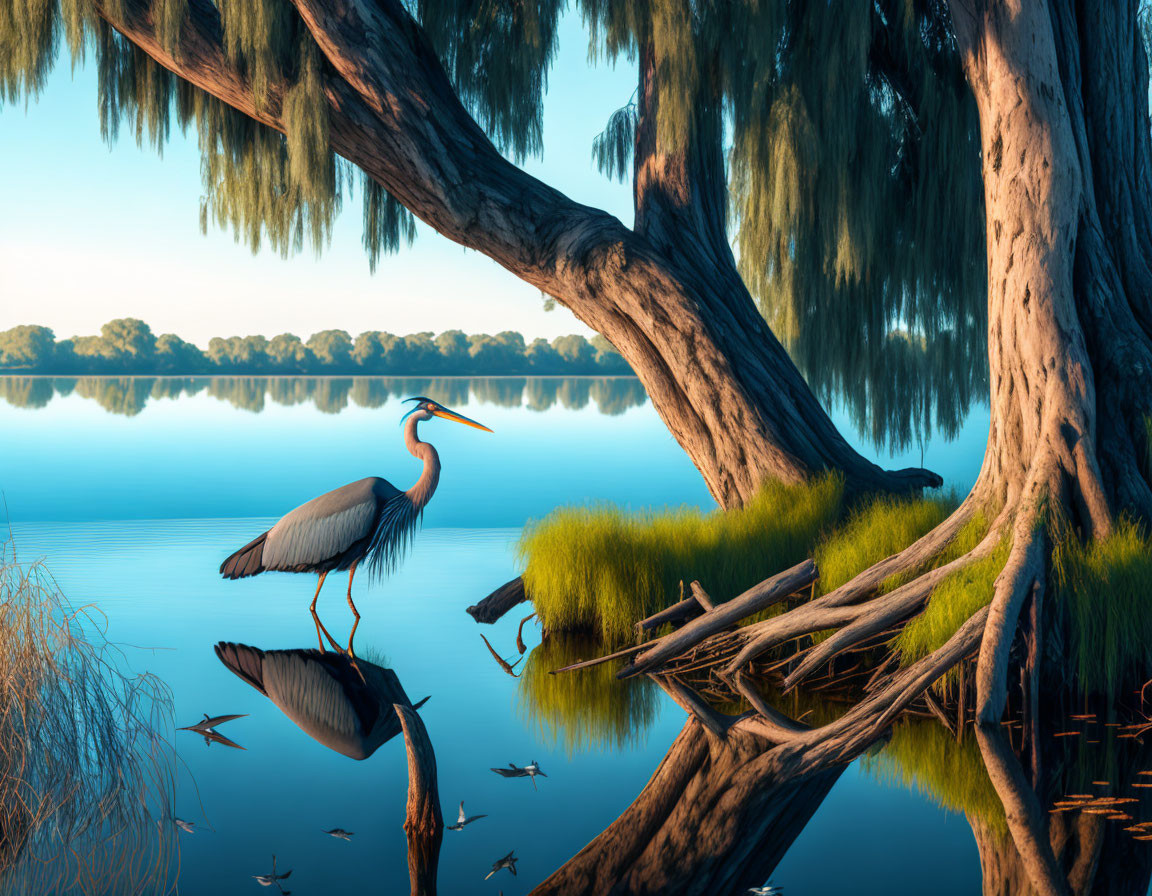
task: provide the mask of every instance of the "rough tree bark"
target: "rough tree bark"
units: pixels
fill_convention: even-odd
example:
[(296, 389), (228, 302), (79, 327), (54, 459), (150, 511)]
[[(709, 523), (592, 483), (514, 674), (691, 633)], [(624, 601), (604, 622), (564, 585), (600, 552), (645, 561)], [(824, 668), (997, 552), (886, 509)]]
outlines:
[[(496, 150), (458, 100), (425, 35), (398, 0), (292, 0), (332, 67), (326, 80), (332, 148), (368, 173), (422, 220), (448, 238), (484, 254), (570, 308), (576, 316), (609, 339), (636, 370), (661, 417), (700, 470), (713, 496), (724, 507), (739, 506), (768, 477), (796, 483), (824, 470), (842, 470), (850, 490), (905, 490), (940, 484), (939, 476), (917, 468), (887, 473), (858, 454), (843, 440), (758, 312), (736, 273), (728, 246), (716, 229), (716, 196), (720, 143), (705, 146), (699, 159), (680, 159), (640, 133), (637, 180), (639, 228), (631, 231), (605, 212), (579, 205), (510, 164)], [(165, 51), (157, 39), (149, 6), (141, 0), (112, 4), (97, 0), (100, 15), (165, 68), (268, 126), (283, 131), (279, 105), (287, 84), (272, 84), (270, 97), (257, 107), (247, 82), (226, 58), (216, 7), (207, 0), (191, 0), (178, 59)], [(705, 240), (675, 233), (690, 218), (710, 230)], [(656, 102), (654, 81), (646, 77), (645, 117), (650, 119)], [(703, 165), (713, 179), (693, 184)]]

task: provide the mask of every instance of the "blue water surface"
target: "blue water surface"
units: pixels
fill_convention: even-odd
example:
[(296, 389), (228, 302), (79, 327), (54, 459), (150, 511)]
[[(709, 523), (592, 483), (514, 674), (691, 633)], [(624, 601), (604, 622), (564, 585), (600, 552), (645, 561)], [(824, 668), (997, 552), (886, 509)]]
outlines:
[[(404, 450), (397, 423), (404, 409), (398, 401), (325, 413), (309, 402), (247, 411), (204, 393), (150, 401), (132, 417), (111, 413), (75, 392), (33, 409), (0, 404), (0, 481), (19, 559), (44, 558), (71, 603), (97, 606), (131, 667), (156, 673), (172, 688), (177, 724), (190, 724), (205, 714), (246, 713), (221, 730), (246, 749), (208, 746), (190, 732), (175, 733), (181, 766), (176, 814), (197, 823), (197, 833), (181, 835), (180, 892), (222, 894), (263, 892), (250, 875), (268, 872), (273, 852), (296, 894), (403, 893), (409, 888), (403, 820), (408, 777), (402, 738), (395, 738), (364, 762), (349, 759), (317, 743), (217, 660), (212, 645), (225, 639), (269, 649), (315, 647), (316, 633), (307, 610), (315, 578), (275, 573), (230, 583), (216, 573), (220, 561), (292, 507), (327, 489), (366, 475), (385, 475), (403, 489), (418, 475), (419, 466)], [(490, 817), (444, 837), (439, 874), (442, 893), (525, 893), (599, 834), (638, 795), (685, 721), (683, 711), (663, 698), (655, 721), (630, 744), (566, 750), (526, 716), (515, 681), (496, 665), (480, 637), (481, 630), (504, 656), (514, 659), (518, 612), (494, 626), (477, 626), (463, 609), (518, 572), (514, 548), (520, 526), (560, 504), (609, 499), (634, 508), (670, 504), (713, 506), (700, 477), (647, 402), (614, 415), (556, 404), (543, 411), (468, 400), (457, 409), (493, 427), (493, 436), (438, 420), (422, 430), (439, 449), (445, 472), (412, 553), (393, 577), (377, 584), (359, 576), (354, 593), (363, 617), (356, 639), (357, 652), (395, 671), (411, 700), (431, 696), (420, 712), (435, 750), (444, 816), (454, 821), (457, 803)], [(788, 894), (978, 893), (981, 879), (975, 843), (964, 819), (853, 765), (842, 777), (772, 875)], [(922, 461), (962, 489), (977, 473), (988, 419), (976, 412), (955, 442), (926, 444)], [(342, 578), (332, 577), (320, 599), (321, 617), (338, 638), (351, 627)], [(549, 774), (535, 791), (528, 780), (499, 778), (489, 767), (534, 760)], [(505, 872), (483, 881), (493, 861), (511, 850), (520, 858), (516, 878)], [(920, 449), (878, 460), (888, 466), (920, 465)], [(348, 843), (320, 833), (335, 826), (356, 832)], [(539, 642), (538, 630), (527, 626), (529, 649)]]

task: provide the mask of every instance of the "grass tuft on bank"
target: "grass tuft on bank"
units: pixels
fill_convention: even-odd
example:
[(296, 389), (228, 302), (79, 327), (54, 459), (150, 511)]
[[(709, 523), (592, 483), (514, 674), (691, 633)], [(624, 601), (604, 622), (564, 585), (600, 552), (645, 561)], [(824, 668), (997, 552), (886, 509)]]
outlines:
[(900, 653), (902, 665), (906, 666), (928, 655), (940, 647), (976, 612), (991, 602), (995, 580), (1006, 564), (1011, 542), (1006, 536), (991, 553), (948, 575), (935, 588), (924, 611), (908, 623), (894, 640), (894, 646)]
[(635, 622), (679, 600), (679, 582), (697, 579), (718, 602), (733, 598), (754, 584), (812, 556), (820, 569), (819, 593), (829, 592), (876, 562), (903, 549), (944, 520), (956, 505), (953, 497), (877, 498), (847, 508), (841, 478), (829, 475), (803, 485), (766, 484), (745, 508), (725, 513), (683, 509), (629, 513), (612, 505), (561, 508), (526, 528), (519, 545), (525, 585), (547, 631), (583, 630), (615, 642), (632, 637)]
[(678, 600), (678, 583), (697, 579), (716, 600), (729, 600), (757, 582), (808, 558), (821, 533), (829, 529), (840, 515), (843, 502), (842, 478), (828, 475), (803, 485), (766, 484), (744, 508), (726, 513), (685, 508), (629, 513), (613, 505), (561, 508), (526, 527), (519, 544), (525, 586), (547, 631), (587, 630), (611, 641), (632, 636), (634, 623)]
[(1056, 541), (1052, 556), (1053, 577), (1060, 602), (1069, 615), (1070, 659), (1080, 686), (1086, 692), (1115, 693), (1120, 686), (1145, 680), (1152, 665), (1152, 541), (1145, 530), (1126, 518), (1105, 538), (1084, 542), (1070, 533)]
[(845, 584), (862, 571), (910, 545), (944, 521), (958, 504), (952, 496), (927, 497), (912, 499), (883, 496), (866, 503), (851, 513), (847, 520), (822, 540), (815, 550), (815, 558), (820, 572), (819, 593), (828, 593)]

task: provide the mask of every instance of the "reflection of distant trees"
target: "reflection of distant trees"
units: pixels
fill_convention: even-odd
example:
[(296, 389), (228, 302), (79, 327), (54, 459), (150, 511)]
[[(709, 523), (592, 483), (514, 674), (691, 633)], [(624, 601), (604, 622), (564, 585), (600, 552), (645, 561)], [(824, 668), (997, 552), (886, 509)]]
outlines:
[(82, 397), (96, 400), (99, 405), (107, 411), (124, 416), (135, 416), (143, 410), (152, 391), (153, 382), (152, 378), (120, 377), (111, 378), (91, 377), (81, 377), (76, 380), (76, 393)]
[(47, 405), (53, 396), (54, 392), (51, 380), (45, 378), (31, 377), (0, 377), (0, 396), (10, 404), (16, 407), (25, 408), (41, 408)]
[(572, 378), (556, 377), (491, 377), (487, 378), (419, 377), (396, 378), (376, 377), (99, 377), (64, 377), (0, 376), (0, 397), (15, 407), (42, 408), (56, 395), (66, 396), (74, 392), (85, 398), (93, 399), (110, 412), (131, 416), (141, 412), (149, 399), (172, 399), (204, 392), (237, 408), (257, 413), (264, 409), (266, 400), (286, 407), (311, 402), (320, 412), (337, 414), (353, 402), (357, 407), (378, 408), (393, 400), (419, 395), (429, 397), (451, 407), (476, 403), (508, 408), (523, 407), (542, 412), (558, 404), (569, 409), (581, 409), (593, 401), (600, 413), (614, 415), (644, 404), (646, 397), (642, 384), (633, 377)]

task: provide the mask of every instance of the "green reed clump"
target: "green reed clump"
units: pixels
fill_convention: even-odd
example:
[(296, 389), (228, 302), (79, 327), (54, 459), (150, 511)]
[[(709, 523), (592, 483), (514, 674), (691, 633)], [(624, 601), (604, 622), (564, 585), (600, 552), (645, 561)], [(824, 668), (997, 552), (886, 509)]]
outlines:
[(561, 508), (526, 527), (517, 549), (524, 566), (523, 580), (547, 631), (588, 630), (610, 640), (630, 637), (635, 622), (678, 600), (678, 582), (698, 579), (716, 600), (728, 600), (759, 581), (809, 557), (816, 541), (839, 517), (843, 499), (843, 482), (832, 474), (802, 485), (766, 484), (742, 510), (705, 513), (690, 507), (632, 514), (612, 505)]
[(975, 549), (983, 539), (989, 528), (989, 523), (985, 514), (977, 511), (958, 531), (945, 548), (920, 567), (895, 573), (884, 580), (880, 589), (882, 593), (888, 593), (922, 575), (929, 570), (937, 568), (961, 557)]
[(906, 666), (931, 653), (942, 645), (977, 611), (991, 602), (995, 580), (1006, 564), (1011, 543), (1010, 537), (1005, 536), (991, 553), (946, 576), (935, 588), (924, 611), (906, 625), (893, 642), (901, 657), (901, 663)]
[(118, 656), (107, 646), (92, 618), (70, 608), (41, 564), (19, 565), (7, 546), (0, 546), (0, 892), (61, 893), (163, 892), (170, 889), (177, 861), (171, 811), (174, 782), (174, 753), (158, 732), (170, 730), (171, 699), (163, 685), (151, 676), (131, 677), (121, 670)]
[(586, 634), (557, 632), (551, 634), (529, 654), (518, 682), (520, 715), (535, 725), (543, 739), (555, 743), (562, 743), (569, 756), (589, 748), (616, 749), (641, 743), (650, 725), (655, 721), (660, 706), (657, 686), (647, 676), (621, 681), (616, 679), (614, 666), (606, 664), (555, 676), (550, 671), (603, 653), (602, 645)]
[(1107, 537), (1085, 543), (1069, 532), (1056, 540), (1052, 555), (1052, 567), (1057, 593), (1069, 616), (1070, 660), (1077, 673), (1079, 686), (1086, 692), (1115, 693), (1120, 686), (1133, 681), (1146, 679), (1152, 666), (1152, 540), (1143, 528), (1125, 518)]
[(958, 743), (954, 735), (934, 720), (906, 718), (894, 725), (889, 743), (876, 754), (865, 755), (863, 766), (881, 780), (894, 782), (924, 794), (942, 808), (963, 813), (971, 818), (977, 818), (995, 830), (1006, 833), (1006, 821), (1002, 805), (990, 781), (974, 735), (967, 729)]
[(817, 546), (815, 556), (820, 573), (819, 591), (827, 594), (846, 583), (865, 569), (910, 545), (944, 521), (957, 505), (954, 496), (947, 495), (923, 498), (907, 499), (879, 497), (858, 507), (848, 519)]

